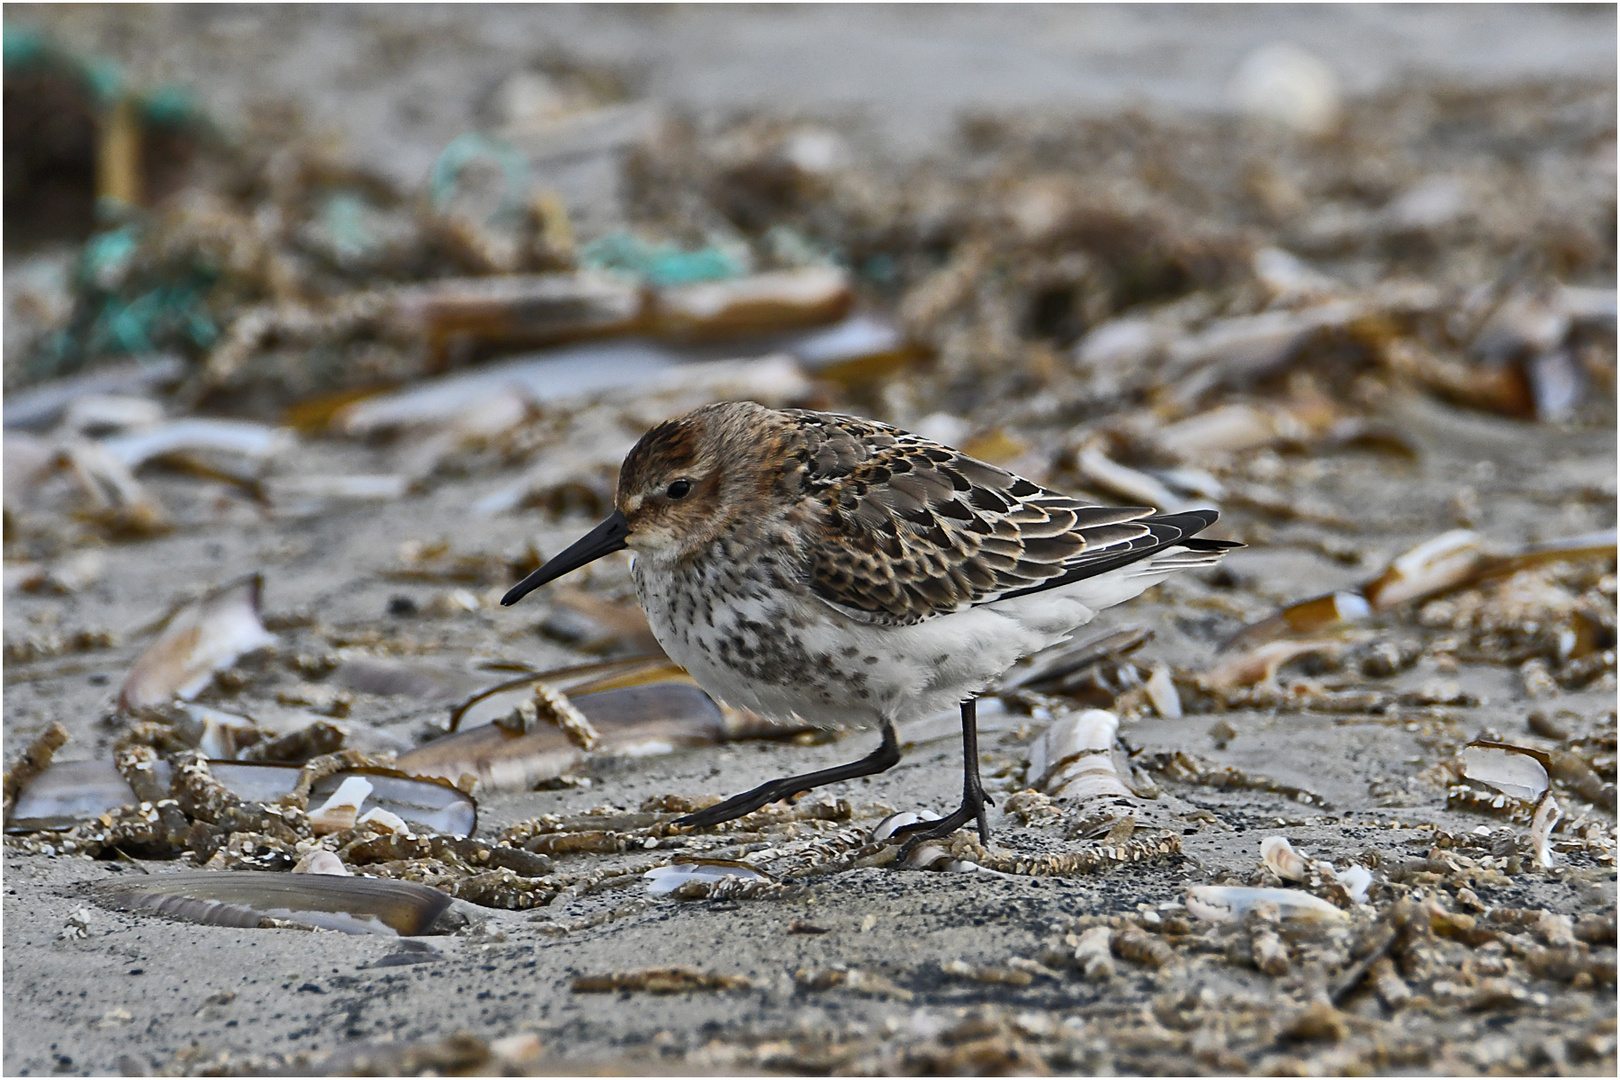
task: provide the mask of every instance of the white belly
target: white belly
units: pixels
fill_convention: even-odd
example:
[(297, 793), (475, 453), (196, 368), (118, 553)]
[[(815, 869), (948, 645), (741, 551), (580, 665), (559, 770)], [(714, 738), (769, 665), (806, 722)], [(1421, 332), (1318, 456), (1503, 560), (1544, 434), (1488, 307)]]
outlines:
[(975, 608), (907, 626), (884, 626), (858, 622), (811, 596), (762, 591), (718, 594), (707, 601), (673, 589), (665, 577), (637, 573), (638, 594), (659, 644), (708, 692), (727, 703), (781, 719), (793, 717), (818, 725), (869, 726), (885, 718), (897, 724), (933, 715), (977, 694), (1020, 659), (1059, 641), (1094, 616), (1091, 608), (1058, 591)]

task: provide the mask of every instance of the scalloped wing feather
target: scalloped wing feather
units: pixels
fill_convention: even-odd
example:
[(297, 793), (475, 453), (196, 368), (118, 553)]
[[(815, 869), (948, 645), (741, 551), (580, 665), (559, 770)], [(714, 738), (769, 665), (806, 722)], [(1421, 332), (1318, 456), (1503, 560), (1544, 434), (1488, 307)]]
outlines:
[(921, 437), (873, 421), (831, 414), (789, 411), (797, 426), (798, 493), (813, 520), (806, 522), (819, 536), (810, 546), (810, 588), (815, 595), (854, 618), (879, 624), (908, 624), (1075, 581), (1139, 560), (1206, 527), (1216, 519), (1213, 510), (1163, 516), (1146, 507), (1106, 507), (1085, 503)]

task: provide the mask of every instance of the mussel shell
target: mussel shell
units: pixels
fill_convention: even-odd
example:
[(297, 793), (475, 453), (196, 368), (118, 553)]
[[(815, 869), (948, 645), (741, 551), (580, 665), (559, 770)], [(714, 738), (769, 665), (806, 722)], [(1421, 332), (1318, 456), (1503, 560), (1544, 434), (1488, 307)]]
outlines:
[(156, 875), (99, 886), (96, 892), (101, 902), (115, 908), (152, 911), (193, 923), (255, 929), (265, 917), (348, 933), (409, 936), (429, 933), (453, 901), (448, 894), (426, 886), (398, 880), (306, 874), (285, 874), (244, 871), (201, 871)]

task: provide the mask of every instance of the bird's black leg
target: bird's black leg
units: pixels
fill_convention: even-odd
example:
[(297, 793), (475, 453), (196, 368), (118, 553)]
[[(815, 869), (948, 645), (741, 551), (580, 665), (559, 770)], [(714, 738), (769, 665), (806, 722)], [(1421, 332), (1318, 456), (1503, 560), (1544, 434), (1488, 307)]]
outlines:
[(926, 840), (946, 837), (970, 821), (976, 821), (981, 843), (988, 845), (990, 836), (984, 806), (995, 804), (984, 792), (979, 772), (976, 720), (976, 699), (969, 699), (961, 703), (964, 756), (964, 771), (963, 802), (957, 811), (942, 819), (914, 823), (895, 830), (894, 836), (907, 836), (898, 856), (902, 862), (915, 846)]
[(866, 757), (847, 764), (813, 772), (774, 780), (710, 807), (677, 819), (672, 824), (696, 827), (707, 827), (740, 817), (772, 802), (840, 781), (883, 772), (897, 763), (900, 757), (897, 737), (891, 723), (885, 720), (882, 725), (882, 741), (879, 747)]

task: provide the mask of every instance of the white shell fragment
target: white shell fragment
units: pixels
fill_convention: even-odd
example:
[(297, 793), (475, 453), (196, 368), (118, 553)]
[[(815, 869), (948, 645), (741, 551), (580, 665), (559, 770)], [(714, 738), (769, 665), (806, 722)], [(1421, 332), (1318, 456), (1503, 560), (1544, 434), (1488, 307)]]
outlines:
[(927, 870), (951, 873), (988, 873), (1006, 876), (995, 871), (990, 870), (973, 861), (953, 858), (947, 850), (935, 844), (922, 844), (915, 848), (907, 857), (904, 865), (912, 869)]
[(1406, 601), (1430, 595), (1466, 581), (1475, 571), (1483, 556), (1482, 537), (1474, 531), (1459, 529), (1444, 533), (1425, 541), (1394, 559), (1382, 575), (1361, 590), (1374, 609), (1384, 610)]
[(256, 465), (261, 465), (292, 450), (296, 444), (296, 437), (290, 429), (273, 427), (248, 421), (191, 417), (166, 423), (137, 432), (105, 439), (102, 443), (106, 450), (130, 469), (137, 469), (149, 461), (177, 454), (232, 458)]
[(19, 584), (24, 591), (64, 594), (80, 592), (100, 579), (106, 570), (106, 559), (102, 552), (94, 548), (87, 548), (68, 554), (41, 567), (23, 577)]
[(276, 638), (265, 629), (260, 618), (261, 578), (255, 574), (220, 588), (177, 612), (157, 639), (139, 657), (124, 682), (119, 695), (120, 707), (127, 709), (163, 704), (178, 698), (191, 699), (209, 684), (215, 672), (229, 667), (242, 655), (276, 643)]
[(99, 442), (76, 438), (65, 441), (61, 448), (60, 459), (65, 461), (88, 498), (94, 515), (119, 524), (124, 528), (143, 533), (161, 532), (169, 527), (169, 516), (161, 504), (140, 483), (129, 468)]
[(356, 825), (374, 824), (382, 827), (393, 833), (405, 833), (409, 831), (406, 822), (397, 815), (380, 807), (374, 807), (357, 818)]
[(163, 406), (153, 399), (128, 395), (91, 393), (76, 398), (69, 402), (63, 411), (60, 423), (67, 431), (92, 437), (151, 427), (164, 419)]
[(1240, 920), (1248, 912), (1261, 905), (1273, 905), (1282, 920), (1319, 921), (1345, 921), (1348, 917), (1344, 911), (1311, 894), (1296, 889), (1206, 885), (1190, 887), (1186, 909), (1196, 917), (1208, 921), (1219, 922)]
[(1113, 760), (1112, 753), (1119, 720), (1110, 712), (1093, 709), (1059, 718), (1033, 746), (1028, 774), (1033, 786), (1051, 796), (1086, 800), (1098, 798), (1128, 797), (1132, 794), (1121, 778)]
[(349, 871), (338, 856), (333, 852), (317, 848), (306, 853), (293, 868), (291, 872), (333, 876), (351, 876)]
[(1163, 512), (1174, 512), (1191, 508), (1202, 502), (1190, 501), (1176, 494), (1158, 478), (1116, 462), (1106, 456), (1097, 444), (1088, 444), (1077, 451), (1075, 463), (1082, 476), (1091, 483), (1120, 498), (1160, 508)]
[(1459, 756), (1464, 777), (1490, 786), (1514, 798), (1534, 803), (1547, 791), (1549, 782), (1547, 770), (1537, 758), (1528, 753), (1497, 745), (1482, 745), (1475, 743), (1464, 747)]
[(1335, 872), (1338, 881), (1345, 889), (1350, 900), (1357, 904), (1366, 903), (1367, 891), (1373, 880), (1370, 870), (1359, 864), (1352, 864), (1344, 870)]
[(360, 808), (366, 797), (372, 793), (373, 786), (369, 780), (359, 776), (350, 776), (344, 780), (328, 799), (318, 808), (309, 814), (309, 820), (314, 834), (320, 835), (352, 828), (357, 822)]
[(1115, 971), (1111, 953), (1112, 929), (1107, 926), (1094, 926), (1084, 931), (1080, 936), (1074, 950), (1074, 958), (1086, 978), (1094, 980), (1104, 980), (1111, 977)]
[(1232, 79), (1230, 93), (1243, 112), (1256, 119), (1272, 122), (1302, 135), (1313, 136), (1325, 134), (1338, 120), (1341, 107), (1340, 83), (1332, 69), (1314, 54), (1291, 42), (1273, 42), (1257, 48), (1245, 57)]
[(317, 515), (337, 504), (363, 502), (390, 502), (403, 498), (409, 489), (410, 478), (400, 474), (377, 474), (373, 475), (309, 475), (272, 477), (263, 482), (264, 493), (276, 515), (286, 517), (304, 517)]
[(1552, 869), (1554, 861), (1551, 845), (1551, 833), (1561, 816), (1561, 810), (1556, 801), (1549, 792), (1541, 801), (1532, 820), (1530, 835), (1536, 866), (1544, 870)]
[(1118, 720), (1112, 713), (1094, 709), (1065, 715), (1056, 720), (1031, 747), (1028, 776), (1031, 786), (1042, 788), (1054, 770), (1066, 761), (1080, 754), (1105, 751), (1111, 748), (1118, 729)]
[(1297, 852), (1286, 838), (1281, 836), (1268, 836), (1261, 841), (1262, 864), (1281, 878), (1290, 881), (1304, 881), (1309, 871), (1309, 861)]
[(1160, 717), (1167, 719), (1177, 719), (1182, 717), (1183, 713), (1179, 694), (1170, 673), (1170, 669), (1165, 664), (1156, 664), (1144, 686), (1150, 702)]
[(771, 880), (766, 874), (740, 864), (712, 862), (679, 862), (666, 866), (653, 868), (643, 875), (647, 882), (648, 893), (653, 896), (667, 896), (686, 883), (695, 881), (715, 882), (728, 877), (749, 881), (765, 882)]
[(875, 843), (883, 841), (894, 835), (896, 831), (908, 825), (917, 823), (922, 820), (918, 814), (908, 811), (903, 811), (889, 815), (880, 821), (870, 834), (870, 840)]

